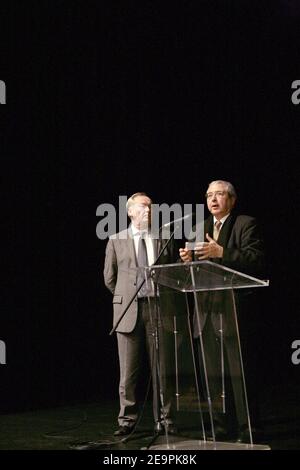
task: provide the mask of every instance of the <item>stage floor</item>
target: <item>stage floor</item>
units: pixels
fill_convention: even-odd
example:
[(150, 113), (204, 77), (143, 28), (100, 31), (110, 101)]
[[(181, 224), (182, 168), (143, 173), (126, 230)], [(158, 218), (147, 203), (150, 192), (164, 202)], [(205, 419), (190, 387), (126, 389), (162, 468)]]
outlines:
[[(0, 449), (14, 450), (31, 449), (37, 450), (98, 449), (126, 450), (149, 449), (149, 444), (154, 451), (156, 446), (164, 446), (166, 443), (162, 435), (153, 442), (153, 425), (150, 405), (146, 406), (140, 422), (135, 431), (126, 442), (112, 435), (117, 426), (118, 402), (114, 400), (79, 404), (51, 409), (39, 410), (14, 414), (0, 414)], [(289, 450), (300, 449), (300, 405), (298, 401), (300, 390), (296, 392), (294, 387), (285, 394), (285, 398), (274, 390), (269, 390), (263, 403), (262, 415), (264, 427), (264, 434), (260, 441), (255, 443), (265, 448)], [(189, 433), (179, 429), (179, 435), (169, 440), (169, 445), (183, 447), (173, 447), (179, 449), (188, 446), (199, 449), (199, 436), (193, 435), (190, 428)], [(218, 443), (218, 448), (237, 448), (237, 443)], [(213, 442), (206, 441), (205, 445), (201, 443), (202, 449), (209, 450), (213, 448)], [(240, 444), (237, 449), (241, 450)]]

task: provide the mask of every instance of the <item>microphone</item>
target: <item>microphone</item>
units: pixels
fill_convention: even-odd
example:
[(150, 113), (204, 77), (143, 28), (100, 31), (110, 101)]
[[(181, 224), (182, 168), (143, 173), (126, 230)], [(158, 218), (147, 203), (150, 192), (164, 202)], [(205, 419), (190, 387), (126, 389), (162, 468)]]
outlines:
[(175, 224), (184, 220), (186, 220), (193, 216), (193, 213), (189, 213), (191, 214), (185, 215), (185, 216), (174, 220), (170, 222), (166, 223), (162, 225), (162, 228), (165, 228), (171, 226), (173, 224)]

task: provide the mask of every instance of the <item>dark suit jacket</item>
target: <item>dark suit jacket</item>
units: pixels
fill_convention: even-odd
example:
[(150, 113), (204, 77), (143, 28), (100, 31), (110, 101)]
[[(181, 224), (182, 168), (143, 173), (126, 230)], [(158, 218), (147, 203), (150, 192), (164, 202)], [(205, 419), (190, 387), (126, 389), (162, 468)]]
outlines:
[[(222, 259), (211, 259), (216, 262), (235, 270), (258, 277), (264, 276), (265, 270), (265, 259), (263, 238), (259, 227), (255, 218), (245, 215), (238, 215), (232, 212), (225, 222), (221, 230), (217, 243), (222, 246), (224, 250)], [(213, 238), (213, 216), (210, 216), (205, 222), (205, 231), (204, 236), (208, 233)]]
[[(263, 238), (259, 227), (255, 218), (245, 215), (238, 215), (232, 212), (226, 220), (221, 229), (217, 243), (221, 245), (224, 250), (222, 259), (210, 259), (214, 262), (249, 275), (261, 278), (265, 275), (265, 259)], [(212, 321), (214, 324), (214, 316), (231, 308), (231, 293), (228, 291), (216, 291), (199, 295), (199, 306), (203, 315), (202, 322), (202, 328), (204, 326), (208, 312), (212, 315)], [(204, 229), (204, 237), (208, 234), (213, 238), (213, 216), (211, 215), (205, 220)], [(236, 295), (238, 304), (242, 304), (245, 297), (250, 298), (252, 291), (246, 290)], [(198, 323), (194, 321), (194, 335), (196, 338), (199, 334), (199, 327)], [(227, 325), (230, 331), (232, 326)], [(226, 325), (224, 325), (225, 330), (226, 335)]]

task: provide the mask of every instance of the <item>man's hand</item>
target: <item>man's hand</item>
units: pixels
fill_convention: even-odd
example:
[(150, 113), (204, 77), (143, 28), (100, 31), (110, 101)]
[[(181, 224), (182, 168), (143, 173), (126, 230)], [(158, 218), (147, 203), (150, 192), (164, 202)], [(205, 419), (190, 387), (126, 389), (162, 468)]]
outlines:
[(191, 262), (192, 260), (192, 252), (186, 248), (180, 248), (179, 250), (179, 254), (182, 261), (185, 262)]
[(199, 243), (199, 246), (196, 247), (195, 254), (198, 260), (204, 260), (210, 258), (222, 258), (223, 256), (223, 247), (217, 244), (217, 243), (214, 239), (210, 237), (208, 233), (207, 233), (205, 238), (209, 241), (207, 242)]

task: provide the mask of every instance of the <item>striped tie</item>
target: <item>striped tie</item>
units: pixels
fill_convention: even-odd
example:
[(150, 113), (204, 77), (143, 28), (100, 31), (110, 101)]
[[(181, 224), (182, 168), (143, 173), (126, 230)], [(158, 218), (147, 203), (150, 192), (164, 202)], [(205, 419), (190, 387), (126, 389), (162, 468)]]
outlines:
[(220, 221), (216, 221), (214, 227), (214, 237), (213, 237), (216, 242), (218, 239), (222, 224), (222, 222)]

